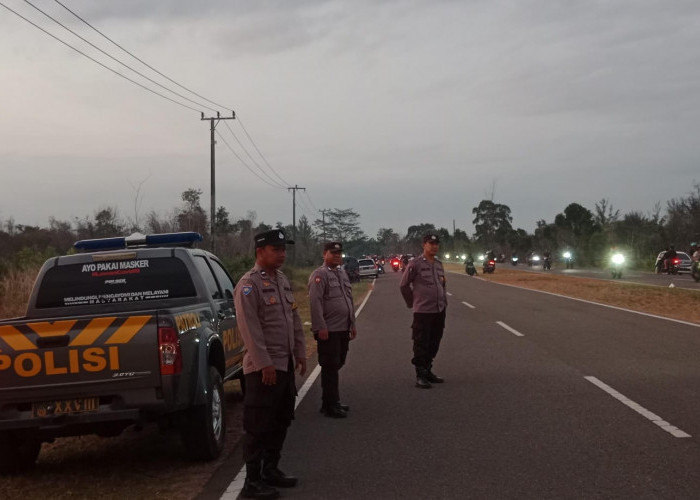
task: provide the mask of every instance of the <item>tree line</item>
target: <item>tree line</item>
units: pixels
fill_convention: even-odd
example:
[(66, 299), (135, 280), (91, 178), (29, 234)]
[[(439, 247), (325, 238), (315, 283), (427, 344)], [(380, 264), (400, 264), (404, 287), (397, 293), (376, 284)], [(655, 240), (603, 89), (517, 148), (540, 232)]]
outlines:
[[(215, 212), (216, 253), (225, 261), (235, 277), (249, 268), (254, 260), (253, 237), (256, 233), (275, 228), (283, 229), (297, 240), (292, 253), (294, 264), (302, 266), (318, 265), (324, 241), (343, 241), (346, 254), (358, 257), (365, 255), (388, 255), (420, 252), (422, 235), (429, 232), (437, 233), (441, 240), (441, 254), (459, 259), (462, 255), (480, 253), (490, 250), (496, 253), (524, 256), (529, 252), (551, 252), (555, 257), (565, 250), (570, 250), (581, 265), (599, 265), (613, 247), (626, 252), (631, 260), (645, 267), (661, 250), (672, 244), (679, 250), (688, 248), (691, 242), (700, 242), (700, 184), (696, 184), (690, 194), (668, 201), (664, 212), (658, 203), (649, 214), (635, 211), (622, 214), (605, 198), (589, 209), (575, 202), (568, 205), (549, 222), (543, 219), (537, 221), (533, 233), (513, 227), (511, 210), (507, 205), (484, 199), (471, 211), (475, 231), (471, 236), (458, 227), (451, 231), (427, 222), (410, 225), (404, 234), (387, 227), (380, 228), (375, 236), (365, 235), (360, 224), (360, 214), (351, 208), (337, 208), (324, 211), (321, 217), (313, 221), (302, 215), (295, 227), (278, 221), (272, 225), (258, 220), (255, 211), (249, 211), (242, 217), (234, 218), (224, 206), (219, 206)], [(49, 257), (71, 252), (75, 240), (127, 235), (135, 232), (160, 233), (183, 231), (196, 231), (204, 235), (204, 248), (211, 247), (209, 216), (201, 204), (202, 191), (191, 187), (181, 194), (180, 204), (168, 213), (160, 214), (152, 211), (143, 217), (122, 217), (116, 207), (102, 207), (92, 215), (63, 221), (51, 217), (47, 228), (17, 224), (12, 218), (0, 221), (0, 276), (11, 269), (38, 265)]]

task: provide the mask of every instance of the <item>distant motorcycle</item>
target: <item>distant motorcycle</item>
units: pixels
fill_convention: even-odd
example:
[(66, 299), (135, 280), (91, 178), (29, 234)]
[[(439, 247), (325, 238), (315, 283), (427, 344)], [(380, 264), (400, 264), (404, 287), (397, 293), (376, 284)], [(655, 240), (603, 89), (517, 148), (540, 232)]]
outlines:
[(400, 268), (400, 261), (397, 259), (393, 259), (391, 262), (391, 266), (393, 271), (396, 272), (398, 272)]
[(469, 260), (468, 262), (467, 260), (465, 267), (465, 271), (469, 276), (473, 276), (477, 274), (477, 271), (475, 266), (473, 260)]
[(667, 259), (666, 266), (666, 270), (667, 274), (672, 275), (670, 274), (676, 275), (679, 273), (680, 265), (680, 260), (678, 257), (675, 257)]
[(546, 256), (543, 260), (543, 270), (551, 270), (551, 257)]
[(519, 258), (517, 256), (513, 256), (512, 258), (511, 256), (511, 263), (513, 266), (517, 266), (519, 261)]
[(619, 253), (615, 253), (611, 258), (611, 273), (613, 279), (617, 278), (618, 279), (622, 278), (622, 270), (625, 260), (625, 256)]
[(565, 260), (566, 269), (573, 269), (573, 257), (571, 252), (567, 251), (563, 253), (564, 262)]
[(495, 271), (496, 263), (494, 259), (489, 259), (484, 261), (483, 268), (483, 272), (491, 274)]

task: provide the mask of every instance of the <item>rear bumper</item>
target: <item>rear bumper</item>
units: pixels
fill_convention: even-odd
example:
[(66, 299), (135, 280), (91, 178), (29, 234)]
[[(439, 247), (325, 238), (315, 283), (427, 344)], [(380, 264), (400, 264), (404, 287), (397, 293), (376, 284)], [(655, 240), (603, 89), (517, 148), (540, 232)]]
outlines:
[(31, 403), (0, 403), (0, 431), (23, 430), (30, 430), (39, 434), (43, 440), (54, 437), (105, 432), (109, 429), (124, 428), (130, 425), (156, 420), (160, 417), (172, 411), (163, 399), (158, 399), (156, 390), (152, 388), (134, 391), (108, 396), (99, 396), (100, 403), (96, 411), (50, 415), (38, 417), (33, 414)]

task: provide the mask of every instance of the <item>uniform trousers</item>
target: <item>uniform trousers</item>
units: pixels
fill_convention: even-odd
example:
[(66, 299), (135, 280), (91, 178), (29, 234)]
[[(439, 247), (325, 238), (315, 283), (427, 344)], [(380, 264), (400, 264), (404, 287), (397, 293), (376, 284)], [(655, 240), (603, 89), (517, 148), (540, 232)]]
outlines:
[(262, 371), (257, 371), (245, 375), (245, 388), (243, 425), (245, 432), (243, 440), (243, 457), (246, 462), (255, 462), (264, 459), (278, 459), (289, 427), (294, 417), (294, 409), (296, 394), (294, 364), (290, 357), (288, 371), (276, 370), (276, 383), (272, 385), (263, 385), (262, 380)]
[(328, 407), (333, 406), (340, 401), (339, 388), (339, 370), (344, 366), (349, 348), (349, 331), (336, 331), (329, 333), (327, 340), (322, 340), (318, 338), (318, 334), (314, 335), (317, 341), (318, 362), (321, 368), (322, 402), (324, 407)]
[(438, 313), (414, 313), (413, 324), (412, 322), (413, 356), (412, 363), (418, 368), (422, 368), (429, 369), (439, 349), (445, 325), (446, 309)]

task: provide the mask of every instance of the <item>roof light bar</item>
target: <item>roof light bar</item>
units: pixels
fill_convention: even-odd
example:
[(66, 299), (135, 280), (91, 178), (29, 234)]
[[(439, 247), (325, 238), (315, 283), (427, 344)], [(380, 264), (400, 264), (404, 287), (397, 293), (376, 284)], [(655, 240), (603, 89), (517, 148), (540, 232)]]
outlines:
[(139, 233), (135, 233), (127, 237), (118, 237), (97, 239), (81, 240), (73, 244), (76, 249), (87, 251), (94, 251), (116, 249), (122, 249), (135, 246), (191, 246), (195, 243), (203, 240), (202, 234), (195, 232), (180, 232), (178, 233), (171, 233), (144, 235)]

